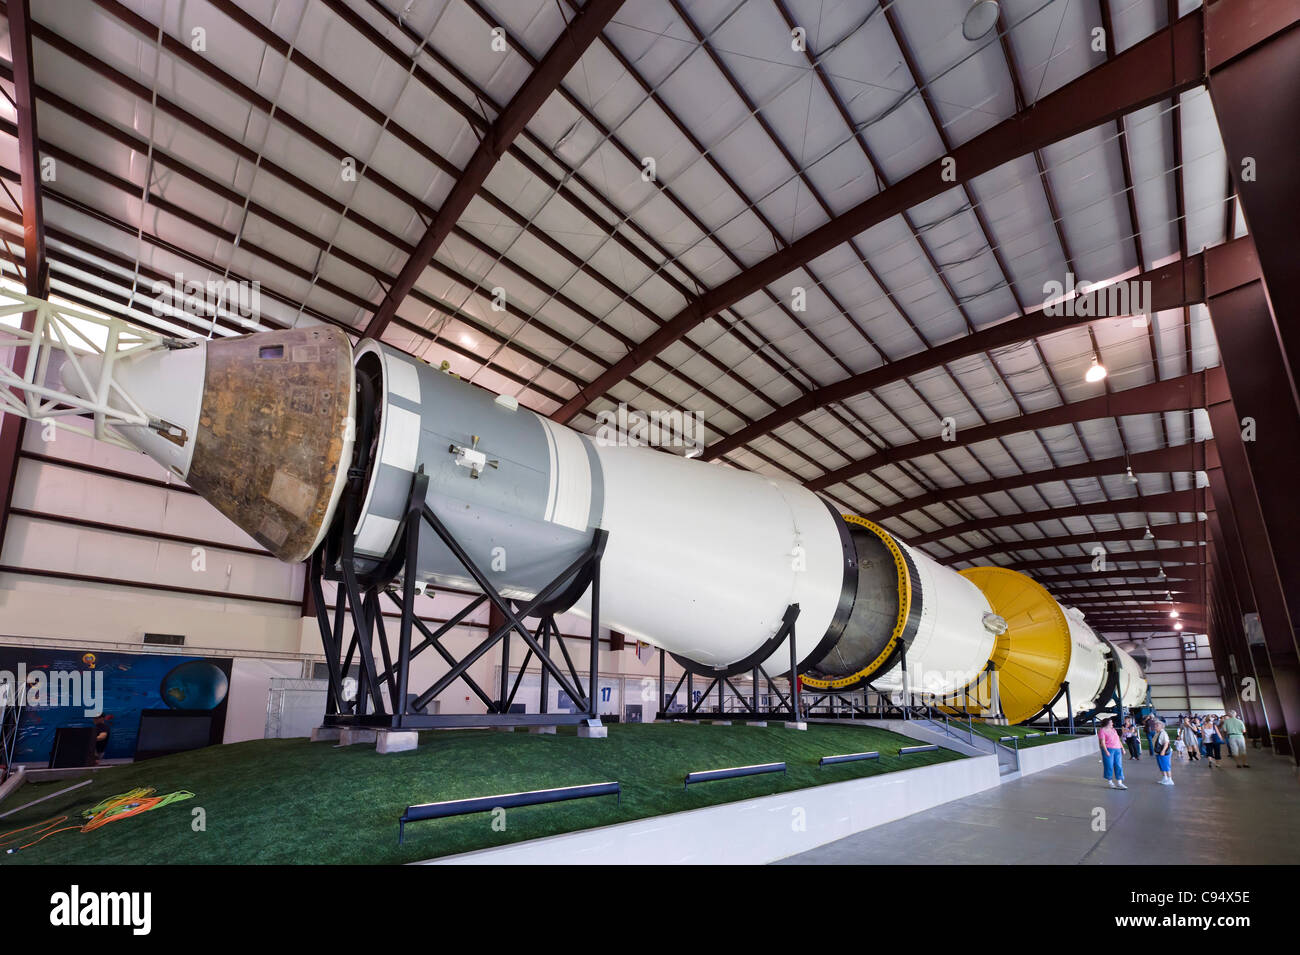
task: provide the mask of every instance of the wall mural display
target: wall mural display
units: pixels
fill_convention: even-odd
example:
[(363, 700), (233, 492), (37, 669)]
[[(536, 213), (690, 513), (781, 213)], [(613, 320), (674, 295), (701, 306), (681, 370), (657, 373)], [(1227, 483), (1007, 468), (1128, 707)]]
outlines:
[(43, 763), (48, 760), (59, 728), (95, 727), (96, 753), (100, 759), (135, 758), (143, 715), (156, 726), (170, 714), (191, 719), (204, 713), (209, 717), (202, 740), (189, 733), (187, 747), (221, 742), (224, 731), (232, 660), (223, 658), (0, 646), (0, 700), (19, 712), (13, 762)]

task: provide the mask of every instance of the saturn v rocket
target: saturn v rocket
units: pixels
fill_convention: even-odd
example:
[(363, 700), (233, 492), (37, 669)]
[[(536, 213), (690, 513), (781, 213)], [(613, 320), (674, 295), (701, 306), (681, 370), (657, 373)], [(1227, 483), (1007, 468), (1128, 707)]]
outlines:
[[(793, 652), (805, 685), (837, 692), (861, 687), (926, 694), (963, 712), (999, 713), (1013, 724), (1051, 709), (1058, 716), (1106, 708), (1116, 698), (1137, 706), (1147, 695), (1142, 670), (1129, 654), (1094, 632), (1076, 609), (1062, 607), (1036, 581), (1009, 569), (983, 566), (954, 572), (867, 519), (841, 513), (798, 483), (641, 447), (609, 446), (370, 339), (354, 347), (339, 329), (318, 326), (205, 341), (194, 347), (150, 352), (114, 372), (136, 403), (170, 427), (118, 426), (119, 434), (177, 476), (281, 560), (299, 562), (319, 547), (335, 521), (346, 481), (361, 478), (364, 489), (351, 543), (358, 562), (375, 567), (394, 551), (413, 476), (421, 467), (428, 478), (426, 503), (480, 567), (494, 567), (496, 587), (506, 596), (529, 599), (586, 550), (598, 528), (608, 532), (601, 565), (601, 622), (712, 673), (764, 661), (769, 672), (788, 671), (792, 648), (774, 644), (789, 605), (799, 605)], [(461, 565), (426, 526), (416, 578), (429, 585), (477, 589)], [(996, 698), (974, 688), (996, 685)], [(589, 593), (571, 608), (582, 613)]]

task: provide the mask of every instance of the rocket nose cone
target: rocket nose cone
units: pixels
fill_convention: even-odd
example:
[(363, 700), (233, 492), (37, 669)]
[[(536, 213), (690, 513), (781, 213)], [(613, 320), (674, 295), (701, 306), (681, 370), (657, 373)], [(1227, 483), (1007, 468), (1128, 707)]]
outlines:
[(186, 478), (190, 486), (280, 559), (294, 563), (309, 556), (323, 539), (344, 486), (353, 441), (354, 379), (351, 343), (342, 330), (324, 325), (209, 340), (193, 453)]

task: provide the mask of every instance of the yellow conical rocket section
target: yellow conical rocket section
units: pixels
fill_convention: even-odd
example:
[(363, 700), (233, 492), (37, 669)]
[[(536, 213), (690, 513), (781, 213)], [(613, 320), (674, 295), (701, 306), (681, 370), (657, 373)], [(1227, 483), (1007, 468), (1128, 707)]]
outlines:
[(1009, 723), (1015, 724), (1034, 716), (1056, 696), (1069, 666), (1072, 646), (1068, 624), (1060, 606), (1044, 587), (1025, 575), (1009, 569), (996, 567), (975, 567), (958, 571), (982, 590), (994, 613), (1006, 620), (1007, 628), (997, 639), (991, 661), (997, 672), (1001, 710)]

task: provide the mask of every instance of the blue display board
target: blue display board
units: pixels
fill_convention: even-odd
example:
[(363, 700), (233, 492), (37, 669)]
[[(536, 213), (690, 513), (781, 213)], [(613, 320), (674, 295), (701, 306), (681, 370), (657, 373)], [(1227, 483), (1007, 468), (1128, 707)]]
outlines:
[(44, 695), (36, 694), (22, 712), (15, 762), (40, 762), (47, 761), (58, 727), (95, 726), (108, 729), (109, 737), (103, 758), (132, 758), (136, 753), (141, 711), (165, 709), (211, 712), (213, 742), (220, 742), (223, 735), (232, 660), (217, 658), (0, 646), (0, 683), (9, 682), (11, 687), (20, 679), (30, 685), (45, 686)]

